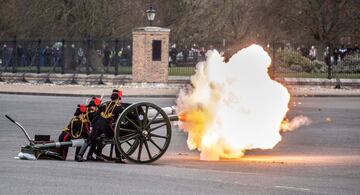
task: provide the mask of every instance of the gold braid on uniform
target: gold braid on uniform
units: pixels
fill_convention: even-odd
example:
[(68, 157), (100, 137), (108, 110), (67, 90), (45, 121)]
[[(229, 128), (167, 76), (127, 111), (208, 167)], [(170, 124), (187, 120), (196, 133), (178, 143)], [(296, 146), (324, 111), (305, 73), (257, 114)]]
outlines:
[(73, 121), (71, 124), (71, 134), (74, 139), (75, 137), (75, 139), (80, 137), (83, 129), (83, 123), (81, 119), (80, 118), (81, 122), (81, 127), (79, 132), (77, 133), (79, 134), (75, 134), (73, 128)]
[(120, 105), (119, 102), (119, 98), (113, 103), (115, 104), (111, 104), (114, 102), (109, 103), (106, 107), (105, 111), (103, 112), (101, 112), (101, 117), (105, 118), (106, 119), (111, 118), (113, 115), (112, 111), (113, 112), (115, 108), (115, 107)]
[(64, 128), (64, 131), (71, 134), (72, 138), (76, 138), (75, 139), (80, 137), (83, 129), (83, 124), (85, 120), (86, 123), (86, 119), (82, 120), (83, 119), (80, 119), (81, 123), (81, 127), (79, 132), (76, 134), (74, 133), (73, 124), (76, 118), (75, 118), (71, 119), (71, 120), (68, 126), (70, 125), (70, 130), (68, 127)]

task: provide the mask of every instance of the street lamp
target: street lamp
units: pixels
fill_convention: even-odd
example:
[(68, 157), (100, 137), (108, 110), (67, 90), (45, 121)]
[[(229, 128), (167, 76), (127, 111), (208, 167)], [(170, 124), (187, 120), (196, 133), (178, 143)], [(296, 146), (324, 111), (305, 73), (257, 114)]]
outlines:
[(156, 13), (156, 11), (151, 5), (150, 8), (146, 11), (148, 22), (149, 20), (150, 26), (152, 26), (152, 22), (154, 21)]

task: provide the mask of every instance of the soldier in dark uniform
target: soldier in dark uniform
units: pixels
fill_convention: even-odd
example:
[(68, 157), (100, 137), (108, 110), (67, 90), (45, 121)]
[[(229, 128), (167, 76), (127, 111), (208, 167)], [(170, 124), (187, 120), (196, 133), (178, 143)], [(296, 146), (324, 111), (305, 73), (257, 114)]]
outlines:
[[(99, 109), (95, 112), (94, 117), (92, 123), (92, 130), (89, 136), (89, 137), (82, 146), (80, 151), (76, 158), (76, 160), (81, 162), (85, 160), (83, 156), (89, 144), (90, 145), (96, 144), (96, 138), (98, 138), (101, 134), (105, 134), (108, 138), (113, 138), (114, 134), (113, 124), (117, 119), (119, 115), (124, 109), (122, 105), (121, 106), (122, 91), (114, 89), (112, 94), (111, 97), (111, 101), (99, 107)], [(99, 161), (101, 157), (99, 156)]]
[[(84, 105), (79, 104), (76, 109), (74, 116), (70, 121), (68, 125), (64, 129), (60, 135), (59, 138), (59, 142), (69, 141), (73, 139), (77, 139), (82, 138), (86, 139), (88, 137), (90, 129), (89, 122), (86, 118), (85, 116), (86, 110), (86, 106)], [(68, 147), (64, 147), (62, 148), (61, 148), (59, 153), (62, 158), (62, 160), (66, 160), (67, 155), (68, 151)], [(76, 150), (75, 158), (78, 153), (80, 149), (80, 147), (79, 146)]]
[[(100, 98), (92, 97), (92, 98), (87, 106), (85, 117), (89, 122), (90, 128), (91, 130), (92, 128), (91, 123), (93, 120), (95, 114), (99, 107), (101, 103), (101, 99)], [(91, 146), (87, 156), (87, 160), (98, 160), (92, 156), (94, 152), (96, 149), (97, 148), (99, 149), (97, 153), (97, 156), (100, 156), (101, 154), (101, 150), (102, 146), (95, 144), (91, 145)]]
[(95, 112), (97, 111), (101, 103), (101, 99), (100, 98), (92, 97), (92, 98), (86, 107), (86, 111), (85, 118), (91, 123), (93, 120)]

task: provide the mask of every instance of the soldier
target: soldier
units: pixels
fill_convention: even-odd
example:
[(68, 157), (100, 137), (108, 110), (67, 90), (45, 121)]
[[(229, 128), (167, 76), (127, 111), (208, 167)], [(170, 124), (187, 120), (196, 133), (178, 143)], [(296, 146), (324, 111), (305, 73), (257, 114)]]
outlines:
[[(101, 103), (101, 99), (100, 98), (92, 97), (92, 98), (87, 106), (87, 108), (85, 118), (89, 121), (90, 129), (92, 129), (91, 123), (93, 120), (95, 114), (99, 107)], [(91, 146), (87, 156), (87, 160), (94, 160), (92, 161), (98, 160), (92, 156), (97, 147), (98, 149), (96, 155), (99, 156), (101, 155), (101, 150), (102, 146), (97, 144), (95, 144), (91, 145)], [(99, 160), (101, 160), (100, 158)]]
[(98, 109), (101, 103), (101, 99), (100, 98), (92, 97), (92, 98), (86, 107), (86, 113), (85, 118), (91, 123), (93, 119), (95, 113)]
[[(86, 106), (81, 104), (79, 104), (76, 109), (74, 116), (70, 121), (68, 125), (64, 129), (61, 134), (60, 133), (59, 140), (60, 142), (69, 141), (73, 139), (77, 139), (82, 138), (86, 139), (88, 137), (90, 128), (89, 129), (89, 124), (85, 116), (86, 110)], [(65, 148), (61, 148), (59, 153), (62, 158), (62, 160), (66, 160), (67, 155), (68, 151), (68, 147), (63, 147)], [(79, 146), (76, 150), (75, 158), (78, 153), (80, 149), (80, 147)]]
[[(113, 123), (115, 122), (119, 115), (124, 109), (121, 104), (122, 92), (122, 91), (114, 89), (112, 94), (111, 97), (111, 101), (99, 107), (99, 109), (95, 112), (94, 117), (92, 123), (92, 130), (90, 134), (88, 139), (85, 142), (81, 148), (79, 153), (76, 158), (76, 160), (80, 162), (85, 160), (83, 157), (84, 154), (88, 145), (92, 145), (96, 143), (96, 138), (97, 138), (102, 134), (104, 133), (108, 138), (113, 138), (114, 134)], [(99, 160), (103, 160), (102, 157), (97, 155), (97, 159)]]

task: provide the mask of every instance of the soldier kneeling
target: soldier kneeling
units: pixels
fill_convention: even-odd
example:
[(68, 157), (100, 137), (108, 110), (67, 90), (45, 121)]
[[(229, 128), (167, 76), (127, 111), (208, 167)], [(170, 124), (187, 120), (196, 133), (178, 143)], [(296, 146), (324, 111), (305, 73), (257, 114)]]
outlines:
[[(59, 137), (59, 142), (63, 142), (72, 140), (73, 139), (77, 139), (81, 138), (85, 139), (88, 138), (90, 127), (89, 129), (89, 124), (86, 118), (85, 119), (86, 107), (83, 105), (79, 104), (76, 109), (74, 116), (70, 121), (68, 125), (63, 130)], [(62, 148), (61, 148), (59, 153), (62, 158), (62, 160), (66, 160), (67, 155), (68, 151), (68, 147), (64, 147)], [(76, 155), (80, 152), (80, 147), (77, 147), (75, 157), (76, 159)]]
[[(94, 117), (92, 123), (92, 130), (90, 134), (88, 139), (86, 140), (81, 148), (79, 153), (76, 158), (76, 160), (81, 162), (85, 160), (83, 157), (84, 154), (88, 145), (92, 145), (96, 144), (96, 140), (101, 134), (105, 134), (105, 136), (109, 138), (113, 138), (114, 134), (113, 124), (117, 119), (119, 115), (124, 109), (122, 105), (121, 106), (122, 91), (114, 89), (112, 94), (111, 97), (111, 101), (99, 107), (99, 109), (95, 112)], [(100, 160), (103, 158), (97, 154), (97, 159)]]

